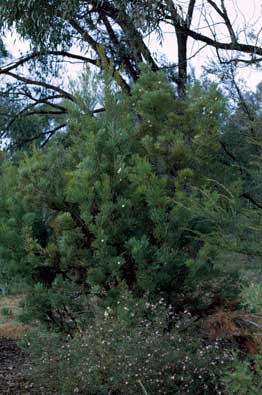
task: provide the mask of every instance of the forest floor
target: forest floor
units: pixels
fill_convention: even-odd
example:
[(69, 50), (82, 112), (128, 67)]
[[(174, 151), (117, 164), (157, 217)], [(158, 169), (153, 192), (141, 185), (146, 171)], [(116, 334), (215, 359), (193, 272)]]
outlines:
[(24, 377), (24, 370), (29, 364), (29, 359), (18, 346), (16, 340), (8, 338), (0, 338), (0, 395), (29, 395), (36, 394), (32, 385), (33, 384), (28, 383)]
[(28, 329), (28, 327), (16, 321), (20, 311), (20, 306), (21, 297), (7, 296), (1, 296), (0, 299), (0, 394), (3, 395), (38, 395), (34, 390), (33, 385), (27, 382), (24, 373), (26, 369), (29, 369), (30, 365), (30, 360), (28, 355), (22, 351), (18, 344), (19, 339), (21, 339)]

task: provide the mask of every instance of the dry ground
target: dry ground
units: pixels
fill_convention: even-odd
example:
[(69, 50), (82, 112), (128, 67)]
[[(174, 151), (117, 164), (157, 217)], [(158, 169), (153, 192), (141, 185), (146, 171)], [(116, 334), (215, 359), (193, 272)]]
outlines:
[(13, 296), (0, 296), (0, 338), (8, 338), (16, 340), (20, 339), (28, 330), (28, 326), (22, 324), (17, 321), (17, 318), (20, 313), (21, 309), (20, 307), (20, 303), (22, 299), (21, 297)]
[(17, 344), (17, 341), (27, 332), (28, 327), (16, 321), (20, 311), (20, 306), (21, 297), (9, 296), (1, 296), (0, 299), (0, 395), (38, 395), (33, 389), (31, 385), (23, 378), (23, 372), (29, 365), (29, 357), (21, 350)]

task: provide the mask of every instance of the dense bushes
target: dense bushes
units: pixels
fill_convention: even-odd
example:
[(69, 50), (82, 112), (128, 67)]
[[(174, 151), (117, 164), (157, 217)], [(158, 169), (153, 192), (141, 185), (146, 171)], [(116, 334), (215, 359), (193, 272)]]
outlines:
[[(115, 303), (118, 297), (118, 285), (124, 282), (137, 296), (149, 292), (152, 298), (161, 294), (173, 302), (184, 292), (191, 274), (191, 268), (204, 267), (211, 271), (216, 252), (204, 246), (206, 254), (198, 255), (203, 246), (202, 235), (217, 232), (221, 203), (227, 220), (228, 197), (216, 192), (218, 184), (206, 178), (218, 167), (218, 138), (220, 125), (225, 108), (224, 99), (214, 86), (206, 90), (197, 85), (192, 88), (188, 101), (184, 104), (176, 100), (171, 88), (162, 74), (145, 73), (134, 88), (131, 97), (113, 96), (109, 89), (105, 96), (106, 113), (96, 118), (91, 117), (88, 109), (84, 107), (87, 100), (79, 100), (79, 106), (72, 107), (68, 135), (58, 137), (44, 152), (37, 150), (14, 167), (11, 181), (14, 194), (8, 201), (11, 217), (8, 221), (2, 220), (9, 229), (19, 229), (21, 252), (19, 256), (6, 247), (4, 252), (14, 259), (17, 268), (28, 266), (28, 272), (24, 271), (34, 281), (50, 287), (56, 280), (76, 283), (85, 290), (91, 289), (100, 295), (107, 295), (108, 303)], [(203, 106), (207, 115), (205, 123), (202, 118)], [(16, 212), (12, 215), (13, 209), (20, 210), (18, 221)], [(224, 179), (223, 171), (220, 167), (220, 179)]]
[[(69, 107), (68, 132), (55, 137), (45, 149), (35, 149), (19, 158), (14, 157), (1, 163), (2, 183), (0, 187), (0, 255), (2, 278), (21, 277), (30, 287), (24, 306), (23, 320), (43, 323), (55, 332), (39, 331), (30, 341), (38, 370), (50, 378), (57, 393), (110, 394), (222, 394), (231, 392), (225, 386), (237, 387), (238, 372), (251, 366), (248, 362), (232, 362), (233, 351), (238, 352), (238, 345), (229, 335), (211, 339), (200, 323), (219, 312), (230, 316), (230, 312), (244, 306), (258, 308), (258, 301), (253, 301), (247, 284), (251, 279), (259, 295), (256, 283), (260, 264), (261, 210), (246, 194), (247, 179), (258, 183), (255, 199), (260, 196), (260, 162), (254, 159), (254, 150), (245, 147), (245, 165), (249, 173), (248, 177), (227, 159), (228, 144), (232, 136), (228, 131), (229, 105), (215, 85), (202, 86), (197, 83), (188, 88), (187, 98), (183, 101), (176, 99), (171, 86), (162, 74), (145, 71), (128, 97), (122, 96), (108, 83), (102, 96), (105, 112), (93, 117), (89, 108), (96, 105), (96, 99), (79, 93), (79, 102)], [(161, 298), (161, 306), (153, 313), (143, 304), (154, 307)], [(254, 340), (248, 330), (243, 341)], [(226, 153), (221, 142), (222, 136), (226, 145)]]

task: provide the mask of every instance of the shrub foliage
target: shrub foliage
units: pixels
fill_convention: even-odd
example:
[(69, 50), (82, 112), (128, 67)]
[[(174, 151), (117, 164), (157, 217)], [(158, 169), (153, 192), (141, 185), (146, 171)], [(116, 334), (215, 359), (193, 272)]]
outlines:
[[(232, 115), (230, 104), (215, 84), (194, 83), (188, 87), (187, 98), (178, 100), (164, 74), (144, 70), (129, 96), (120, 94), (110, 80), (87, 91), (86, 86), (78, 94), (79, 100), (69, 108), (68, 131), (57, 136), (44, 149), (34, 148), (30, 151), (3, 158), (1, 163), (0, 210), (0, 247), (1, 279), (10, 283), (17, 277), (29, 285), (22, 320), (42, 322), (50, 331), (47, 345), (45, 331), (32, 342), (35, 355), (46, 375), (51, 368), (54, 385), (60, 393), (119, 394), (223, 394), (228, 382), (237, 387), (236, 375), (242, 370), (249, 369), (250, 364), (232, 366), (232, 349), (236, 352), (236, 343), (227, 338), (211, 339), (198, 322), (222, 310), (228, 312), (241, 308), (250, 309), (250, 303), (258, 309), (259, 303), (250, 297), (249, 278), (258, 292), (259, 265), (261, 261), (261, 163), (258, 158), (260, 142), (256, 126), (259, 122), (252, 125), (252, 140), (243, 137), (238, 148), (244, 155), (243, 162), (234, 163), (234, 132), (231, 128), (239, 115), (239, 109)], [(155, 306), (161, 298), (165, 313), (149, 313), (144, 301), (150, 306)], [(98, 101), (95, 91), (106, 110), (93, 117), (91, 110)], [(233, 374), (223, 382), (224, 366), (230, 366)], [(253, 335), (246, 332), (238, 344), (249, 341)], [(61, 348), (51, 349), (58, 339)], [(61, 333), (69, 336), (67, 342)], [(189, 326), (185, 325), (187, 313)], [(84, 84), (90, 84), (85, 77)], [(255, 184), (255, 194), (251, 195)]]

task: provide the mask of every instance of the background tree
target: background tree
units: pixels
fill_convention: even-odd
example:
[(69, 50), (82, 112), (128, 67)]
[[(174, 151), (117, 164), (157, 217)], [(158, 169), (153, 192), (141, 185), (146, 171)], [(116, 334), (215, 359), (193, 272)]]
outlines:
[[(140, 73), (139, 64), (146, 63), (154, 72), (166, 66), (155, 57), (152, 50), (146, 43), (146, 36), (155, 33), (161, 41), (163, 24), (173, 28), (177, 39), (177, 65), (173, 65), (179, 96), (184, 97), (188, 73), (188, 50), (189, 40), (193, 40), (215, 49), (220, 60), (226, 57), (228, 62), (253, 64), (259, 62), (262, 54), (259, 31), (255, 31), (255, 26), (242, 28), (234, 25), (225, 1), (221, 1), (219, 5), (211, 0), (202, 1), (190, 0), (184, 2), (164, 0), (150, 1), (89, 1), (73, 0), (70, 4), (66, 1), (50, 2), (35, 0), (28, 3), (23, 0), (9, 1), (0, 8), (0, 16), (3, 32), (14, 27), (22, 38), (29, 40), (31, 47), (31, 51), (18, 59), (1, 67), (0, 73), (18, 82), (16, 89), (18, 95), (26, 96), (30, 111), (43, 103), (53, 107), (59, 112), (64, 111), (59, 104), (59, 99), (74, 100), (73, 95), (61, 87), (51, 75), (57, 75), (61, 61), (79, 61), (101, 69), (111, 70), (111, 74), (121, 88), (128, 93), (133, 82), (137, 80)], [(31, 67), (35, 71), (29, 76), (21, 74), (22, 66)], [(81, 54), (76, 53), (73, 49), (77, 44)], [(222, 33), (228, 37), (222, 39)], [(201, 27), (206, 28), (200, 33)]]

